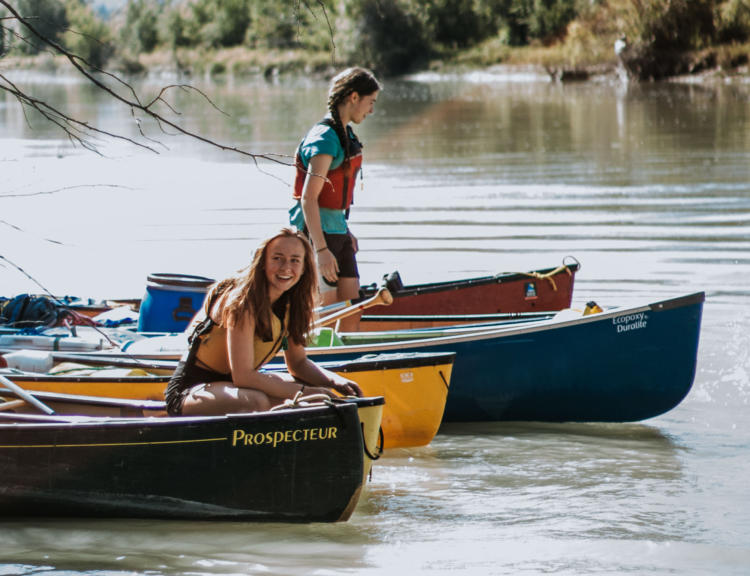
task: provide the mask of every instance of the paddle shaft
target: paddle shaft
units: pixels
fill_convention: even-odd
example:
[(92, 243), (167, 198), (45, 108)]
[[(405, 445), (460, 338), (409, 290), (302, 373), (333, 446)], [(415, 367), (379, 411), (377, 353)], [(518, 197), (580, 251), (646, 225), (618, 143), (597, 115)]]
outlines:
[(0, 375), (0, 383), (7, 388), (15, 393), (16, 395), (42, 412), (48, 415), (54, 415), (55, 411), (39, 400), (30, 394), (25, 390), (4, 376)]
[(319, 319), (314, 323), (315, 327), (319, 327), (327, 325), (354, 314), (369, 307), (380, 305), (389, 305), (394, 301), (390, 291), (384, 287), (379, 289), (375, 295), (369, 299)]
[(177, 366), (178, 360), (157, 360), (141, 359), (136, 356), (130, 357), (126, 355), (119, 356), (100, 354), (53, 353), (53, 359), (57, 362), (70, 362), (83, 364), (89, 366), (108, 366), (121, 368), (138, 369), (168, 373), (172, 372)]

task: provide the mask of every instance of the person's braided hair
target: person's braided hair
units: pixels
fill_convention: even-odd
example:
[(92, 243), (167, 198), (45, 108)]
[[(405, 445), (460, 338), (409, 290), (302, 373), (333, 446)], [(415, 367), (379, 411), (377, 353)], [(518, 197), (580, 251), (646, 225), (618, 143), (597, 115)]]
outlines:
[(332, 79), (328, 97), (328, 109), (334, 122), (334, 128), (344, 148), (345, 162), (349, 162), (350, 152), (350, 144), (348, 132), (342, 122), (337, 107), (351, 94), (355, 92), (362, 96), (373, 94), (382, 88), (373, 73), (366, 69), (359, 67), (351, 67), (341, 72)]

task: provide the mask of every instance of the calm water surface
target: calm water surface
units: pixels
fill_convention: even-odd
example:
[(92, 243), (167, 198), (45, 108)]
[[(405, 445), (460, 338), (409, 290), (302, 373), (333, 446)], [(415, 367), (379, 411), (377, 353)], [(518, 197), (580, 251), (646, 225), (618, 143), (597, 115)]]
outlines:
[[(750, 574), (750, 406), (750, 306), (750, 87), (555, 85), (526, 79), (477, 77), (425, 78), (388, 82), (373, 115), (357, 130), (365, 143), (364, 185), (352, 213), (352, 228), (360, 239), (362, 280), (369, 282), (397, 269), (407, 283), (558, 265), (569, 254), (581, 261), (574, 297), (576, 307), (593, 298), (602, 305), (640, 302), (702, 290), (707, 294), (695, 385), (687, 399), (672, 412), (639, 424), (585, 424), (501, 423), (445, 426), (428, 448), (390, 451), (374, 466), (372, 480), (351, 521), (338, 525), (82, 520), (0, 521), (0, 574), (459, 574)], [(149, 272), (179, 272), (218, 277), (245, 265), (257, 241), (286, 222), (292, 173), (285, 165), (261, 164), (175, 138), (159, 137), (170, 148), (157, 155), (106, 142), (103, 158), (70, 147), (61, 136), (31, 117), (29, 128), (12, 100), (0, 100), (0, 255), (2, 294), (39, 290), (11, 261), (55, 293), (112, 297), (140, 296)], [(325, 85), (300, 82), (199, 85), (232, 119), (228, 119), (185, 93), (174, 97), (185, 125), (252, 152), (291, 154), (303, 131), (322, 114)], [(85, 87), (63, 80), (38, 84), (22, 79), (77, 113), (135, 135), (132, 119)]]

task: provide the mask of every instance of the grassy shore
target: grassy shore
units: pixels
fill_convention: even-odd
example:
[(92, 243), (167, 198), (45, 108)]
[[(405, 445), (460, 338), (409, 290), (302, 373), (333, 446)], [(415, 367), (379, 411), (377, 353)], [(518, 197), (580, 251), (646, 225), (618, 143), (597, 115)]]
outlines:
[[(198, 77), (219, 79), (223, 77), (246, 78), (271, 78), (287, 75), (298, 75), (327, 77), (347, 63), (333, 61), (335, 56), (329, 52), (313, 52), (302, 50), (253, 50), (237, 47), (217, 50), (198, 49), (171, 51), (157, 51), (139, 56), (138, 60), (112, 59), (107, 66), (106, 70), (129, 77), (141, 76), (188, 79)], [(617, 63), (612, 47), (607, 40), (582, 45), (571, 42), (557, 45), (512, 48), (494, 39), (461, 52), (445, 54), (431, 62), (425, 71), (450, 74), (482, 70), (500, 73), (504, 70), (533, 70), (559, 81), (580, 81), (616, 75)], [(750, 81), (750, 43), (727, 46), (720, 46), (683, 54), (685, 73), (680, 75), (703, 81)], [(1, 60), (3, 69), (20, 69), (51, 73), (71, 71), (68, 59), (42, 54), (31, 57), (6, 57)]]

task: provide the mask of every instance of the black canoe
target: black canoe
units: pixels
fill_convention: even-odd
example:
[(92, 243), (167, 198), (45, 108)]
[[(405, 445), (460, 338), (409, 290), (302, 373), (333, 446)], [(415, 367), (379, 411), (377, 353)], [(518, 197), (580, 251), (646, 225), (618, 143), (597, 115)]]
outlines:
[(357, 503), (363, 486), (363, 444), (358, 409), (361, 404), (383, 404), (382, 397), (259, 413), (206, 417), (152, 418), (101, 418), (0, 413), (0, 517), (67, 516), (227, 519), (294, 522), (334, 522), (348, 519)]

